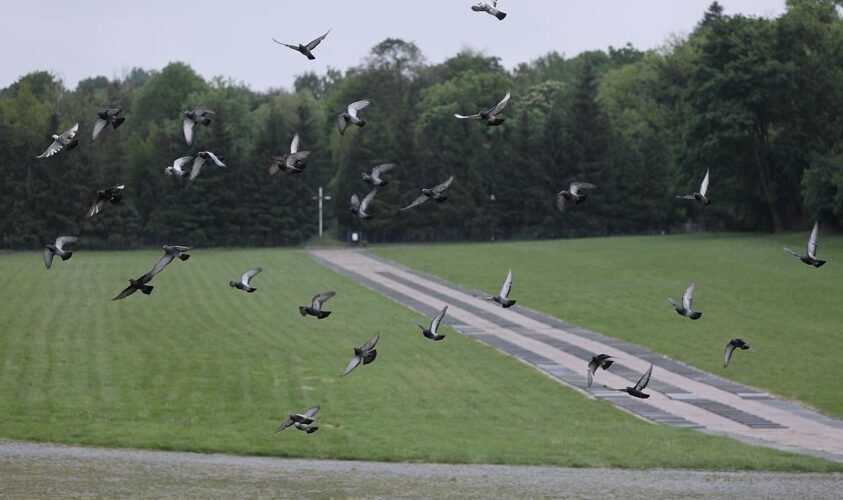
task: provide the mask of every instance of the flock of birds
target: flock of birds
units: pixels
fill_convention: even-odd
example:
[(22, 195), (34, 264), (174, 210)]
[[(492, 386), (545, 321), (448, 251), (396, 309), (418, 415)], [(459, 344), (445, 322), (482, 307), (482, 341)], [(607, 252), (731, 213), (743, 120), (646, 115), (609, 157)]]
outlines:
[[(191, 247), (178, 245), (163, 245), (164, 253), (150, 270), (136, 279), (129, 279), (129, 285), (111, 300), (123, 300), (138, 291), (149, 296), (154, 288), (148, 283), (175, 259), (187, 262)], [(352, 195), (349, 210), (360, 219), (373, 219), (370, 208), (378, 189), (389, 184), (384, 175), (396, 166), (393, 162), (376, 166), (361, 174), (362, 180), (373, 187), (361, 201), (356, 193)], [(164, 176), (196, 179), (205, 165), (211, 163), (220, 168), (226, 168), (223, 157), (210, 151), (201, 151), (195, 156), (182, 156), (164, 169)], [(295, 134), (290, 145), (290, 152), (272, 158), (269, 174), (274, 175), (282, 171), (292, 175), (303, 173), (311, 151), (299, 151), (300, 135)], [(598, 189), (594, 184), (577, 181), (555, 195), (557, 210), (564, 211), (567, 205), (580, 205), (588, 199), (588, 191)], [(187, 146), (192, 145), (196, 126), (210, 126), (215, 111), (202, 107), (184, 111), (183, 132)], [(321, 408), (317, 405), (299, 413), (291, 413), (278, 427), (276, 432), (292, 427), (307, 433), (314, 433), (319, 428), (313, 425)], [(379, 332), (369, 340), (353, 350), (354, 355), (341, 376), (347, 376), (360, 365), (368, 365), (376, 359)], [(69, 129), (53, 137), (53, 142), (38, 158), (45, 158), (74, 149), (79, 143), (77, 136), (79, 125), (78, 121)], [(506, 120), (500, 116), (512, 96), (508, 91), (497, 104), (488, 110), (469, 115), (455, 114), (456, 119), (484, 121), (487, 126), (499, 126)], [(337, 117), (338, 132), (343, 135), (350, 124), (362, 128), (367, 124), (358, 114), (371, 103), (367, 99), (350, 103)], [(78, 241), (77, 236), (60, 236), (54, 242), (45, 245), (43, 253), (45, 266), (49, 269), (56, 255), (65, 262), (74, 254), (67, 247)], [(432, 200), (440, 204), (448, 199), (448, 191), (454, 179), (452, 174), (447, 180), (430, 188), (423, 188), (417, 198), (401, 210), (408, 210)], [(109, 108), (97, 113), (92, 133), (92, 143), (109, 125), (116, 130), (126, 121), (120, 108)], [(117, 185), (98, 191), (87, 216), (92, 217), (100, 213), (106, 205), (120, 203), (125, 185)], [(325, 302), (335, 295), (334, 290), (314, 295), (309, 306), (299, 306), (300, 315), (323, 319), (332, 313), (323, 309)], [(692, 310), (696, 283), (691, 283), (683, 294), (681, 303), (667, 299), (677, 313), (692, 320), (700, 319), (703, 313)], [(785, 248), (791, 254), (807, 264), (818, 268), (826, 262), (816, 257), (818, 227), (815, 223), (804, 255)], [(414, 321), (425, 338), (439, 342), (446, 337), (439, 330), (448, 308), (447, 304), (426, 326)], [(512, 288), (512, 272), (510, 268), (498, 294), (479, 298), (495, 302), (505, 309), (513, 306), (517, 301), (509, 298)], [(598, 369), (608, 370), (614, 362), (612, 355), (601, 353), (593, 356), (587, 366), (587, 383), (590, 388)], [(642, 399), (650, 397), (644, 391), (650, 380), (653, 369), (652, 363), (634, 386), (619, 389), (607, 387)], [(230, 287), (249, 293), (257, 291), (250, 283), (262, 270), (257, 267), (245, 271), (240, 278), (229, 282)], [(306, 44), (290, 44), (274, 41), (300, 53), (311, 60), (316, 59), (312, 51), (329, 35), (330, 31)], [(706, 206), (711, 203), (708, 194), (710, 174), (707, 170), (698, 192), (676, 197), (696, 201)], [(724, 353), (724, 368), (728, 365), (734, 351), (751, 349), (749, 344), (737, 338), (727, 342)], [(507, 14), (497, 9), (497, 0), (490, 5), (482, 2), (470, 7), (474, 12), (485, 12), (503, 21)]]

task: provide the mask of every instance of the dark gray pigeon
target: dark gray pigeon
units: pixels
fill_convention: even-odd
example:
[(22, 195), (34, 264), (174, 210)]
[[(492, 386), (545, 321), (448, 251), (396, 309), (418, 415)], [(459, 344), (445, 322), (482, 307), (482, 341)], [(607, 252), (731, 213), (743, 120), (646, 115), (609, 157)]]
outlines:
[(316, 59), (312, 52), (330, 32), (330, 29), (329, 31), (305, 45), (299, 44), (296, 45), (284, 43), (272, 38), (274, 42), (287, 47), (291, 49), (299, 52), (304, 55), (310, 60)]
[(192, 249), (192, 247), (173, 245), (164, 245), (163, 247), (164, 253), (151, 271), (152, 277), (159, 273), (176, 258), (182, 261), (187, 261), (191, 255), (184, 253)]
[(299, 306), (299, 312), (303, 317), (309, 315), (314, 316), (318, 319), (323, 319), (327, 317), (331, 314), (331, 311), (323, 311), (322, 307), (324, 303), (335, 295), (335, 291), (329, 291), (317, 295), (312, 298), (311, 306)]
[(413, 321), (421, 330), (424, 337), (436, 341), (444, 339), (445, 335), (438, 334), (438, 329), (446, 313), (448, 306), (446, 305), (431, 321), (429, 328), (427, 328), (417, 322)]
[(480, 2), (472, 6), (471, 9), (476, 12), (486, 12), (491, 15), (495, 16), (498, 20), (502, 20), (508, 15), (501, 11), (496, 8), (497, 4), (497, 0), (493, 0), (492, 6), (484, 2)]
[(250, 280), (263, 270), (260, 268), (254, 268), (248, 270), (241, 276), (240, 281), (230, 281), (229, 286), (251, 293), (257, 289), (250, 286)]
[(825, 264), (826, 260), (821, 260), (816, 257), (818, 230), (818, 222), (815, 222), (807, 247), (806, 255), (801, 255), (786, 247), (783, 249), (799, 259), (804, 263), (818, 268)]
[(193, 180), (198, 177), (204, 164), (209, 161), (213, 163), (218, 167), (223, 168), (227, 167), (222, 160), (224, 158), (216, 156), (213, 152), (207, 151), (200, 151), (193, 161), (192, 169), (190, 173), (189, 180)]
[(651, 378), (653, 367), (652, 362), (649, 368), (641, 377), (634, 387), (628, 387), (621, 389), (617, 389), (606, 386), (603, 386), (609, 389), (621, 392), (626, 392), (630, 395), (642, 399), (646, 399), (651, 396), (642, 392), (647, 386)]
[(193, 135), (193, 129), (196, 124), (201, 124), (206, 126), (211, 123), (211, 119), (208, 115), (216, 114), (215, 112), (203, 107), (198, 107), (194, 109), (184, 112), (183, 131), (187, 145), (192, 145)]
[(748, 350), (746, 349), (752, 350), (751, 346), (741, 339), (737, 338), (731, 340), (726, 344), (724, 354), (724, 368), (729, 366), (728, 365), (735, 349)]
[(295, 133), (290, 146), (290, 153), (277, 157), (273, 157), (273, 163), (269, 170), (270, 175), (274, 175), (280, 171), (286, 172), (289, 174), (297, 174), (302, 172), (306, 166), (305, 161), (311, 153), (310, 151), (299, 151), (299, 135)]
[(97, 119), (94, 124), (92, 135), (92, 141), (95, 141), (105, 127), (106, 128), (110, 123), (114, 129), (117, 129), (125, 121), (125, 117), (117, 116), (122, 112), (122, 108), (109, 108), (97, 113)]
[(349, 210), (361, 219), (372, 219), (373, 217), (366, 212), (370, 203), (371, 203), (378, 189), (376, 186), (368, 193), (362, 201), (360, 201), (356, 193), (352, 194)]
[(448, 198), (448, 189), (454, 178), (452, 174), (447, 180), (442, 183), (431, 188), (423, 188), (420, 195), (409, 205), (399, 210), (407, 210), (422, 204), (432, 199), (439, 203), (446, 201)]
[(391, 170), (395, 167), (395, 163), (390, 163), (386, 164), (383, 164), (373, 167), (370, 174), (361, 171), (362, 180), (376, 187), (388, 185), (388, 181), (382, 179), (381, 175)]
[(111, 300), (114, 301), (123, 299), (139, 291), (146, 295), (150, 295), (152, 292), (154, 287), (147, 284), (154, 276), (153, 272), (150, 271), (136, 280), (130, 279), (130, 284), (116, 296)]
[(40, 155), (35, 158), (47, 158), (65, 149), (66, 151), (70, 151), (78, 145), (78, 139), (75, 139), (79, 126), (78, 122), (69, 129), (59, 135), (52, 135), (53, 141), (51, 145)]
[(371, 102), (367, 100), (363, 100), (354, 102), (348, 106), (347, 111), (340, 114), (337, 119), (338, 129), (341, 135), (343, 135), (349, 123), (361, 127), (365, 126), (366, 122), (358, 117), (357, 115), (359, 111), (367, 107)]
[(497, 104), (497, 105), (485, 112), (481, 112), (471, 115), (467, 115), (455, 114), (454, 116), (459, 119), (476, 120), (481, 120), (486, 122), (487, 126), (496, 126), (501, 124), (506, 120), (503, 118), (499, 118), (497, 115), (501, 113), (508, 103), (511, 96), (511, 92), (507, 92), (503, 99)]
[(486, 300), (494, 301), (502, 305), (503, 308), (508, 308), (515, 304), (517, 300), (512, 300), (508, 299), (508, 296), (511, 291), (512, 285), (512, 271), (510, 269), (498, 295), (492, 296), (480, 297)]
[(125, 187), (124, 185), (118, 185), (102, 190), (97, 191), (97, 197), (92, 206), (87, 213), (88, 217), (92, 217), (100, 212), (106, 203), (117, 204), (122, 200), (122, 192)]
[(360, 347), (354, 348), (354, 356), (347, 366), (345, 371), (341, 376), (346, 376), (358, 366), (361, 364), (367, 365), (374, 361), (377, 355), (377, 351), (375, 347), (379, 339), (379, 332), (374, 337)]
[(679, 315), (685, 316), (693, 320), (697, 320), (702, 316), (702, 312), (696, 312), (692, 310), (694, 295), (696, 285), (693, 281), (687, 288), (683, 294), (682, 299), (682, 304), (677, 304), (671, 297), (667, 300), (674, 308)]
[(566, 207), (566, 203), (570, 203), (573, 205), (577, 205), (585, 201), (588, 196), (586, 193), (581, 193), (578, 191), (585, 189), (595, 189), (598, 187), (594, 184), (583, 182), (572, 182), (567, 190), (560, 191), (556, 196), (556, 206), (559, 211), (564, 211)]
[(598, 368), (606, 370), (613, 364), (612, 356), (605, 354), (597, 354), (599, 355), (594, 355), (588, 365), (587, 375), (588, 387), (592, 387), (593, 378)]
[(193, 156), (185, 156), (175, 160), (172, 165), (164, 168), (164, 175), (168, 177), (174, 176), (181, 177), (185, 177), (189, 175), (187, 171), (182, 168), (193, 160)]
[(702, 202), (706, 206), (712, 202), (707, 198), (707, 191), (709, 186), (710, 172), (711, 171), (707, 170), (699, 191), (693, 194), (687, 195), (678, 195), (675, 197), (682, 199), (696, 200)]
[(312, 426), (313, 422), (318, 418), (317, 414), (320, 410), (320, 406), (316, 405), (302, 413), (294, 414), (289, 414), (288, 418), (281, 422), (275, 432), (280, 432), (289, 427), (293, 426), (297, 429), (305, 432), (309, 434), (318, 430), (318, 427)]
[(67, 245), (72, 244), (78, 241), (78, 237), (72, 236), (59, 236), (53, 244), (46, 244), (43, 253), (44, 261), (47, 269), (50, 269), (54, 256), (59, 256), (64, 261), (70, 259), (73, 253), (72, 251), (64, 250), (64, 246)]

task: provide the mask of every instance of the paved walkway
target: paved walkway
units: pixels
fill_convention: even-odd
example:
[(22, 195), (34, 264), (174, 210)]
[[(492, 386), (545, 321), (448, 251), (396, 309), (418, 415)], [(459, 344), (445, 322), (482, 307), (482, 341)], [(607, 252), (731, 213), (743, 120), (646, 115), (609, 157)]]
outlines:
[[(712, 375), (632, 344), (574, 326), (519, 305), (506, 309), (476, 297), (484, 293), (453, 285), (437, 277), (378, 258), (359, 250), (339, 249), (310, 249), (309, 253), (322, 263), (423, 314), (432, 316), (448, 303), (449, 308), (445, 323), (460, 332), (531, 364), (561, 383), (594, 397), (608, 401), (623, 409), (655, 423), (697, 429), (711, 433), (725, 435), (753, 443), (814, 455), (843, 462), (843, 422), (826, 417), (794, 403), (778, 399), (764, 392)], [(647, 391), (652, 397), (643, 400), (603, 388), (602, 384), (618, 388), (633, 385), (651, 362), (656, 365)], [(600, 370), (592, 388), (587, 388), (586, 365), (595, 353), (608, 353), (618, 358), (609, 371)]]

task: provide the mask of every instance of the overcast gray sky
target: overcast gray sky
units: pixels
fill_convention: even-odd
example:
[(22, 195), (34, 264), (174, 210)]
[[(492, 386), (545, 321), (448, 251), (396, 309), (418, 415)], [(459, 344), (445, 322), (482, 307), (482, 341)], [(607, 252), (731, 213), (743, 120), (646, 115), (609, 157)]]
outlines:
[[(470, 10), (473, 0), (130, 0), (19, 0), (5, 5), (0, 41), (3, 57), (0, 66), (0, 88), (7, 86), (29, 71), (46, 70), (55, 73), (72, 89), (80, 79), (92, 76), (120, 77), (130, 68), (160, 69), (171, 61), (185, 61), (206, 78), (220, 75), (242, 81), (255, 90), (291, 86), (295, 76), (309, 70), (323, 73), (328, 66), (343, 69), (358, 64), (375, 44), (390, 36), (417, 43), (429, 62), (437, 63), (467, 47), (500, 57), (507, 69), (554, 50), (571, 57), (585, 50), (615, 48), (629, 42), (641, 50), (659, 47), (671, 33), (689, 33), (713, 0), (500, 0), (499, 8), (509, 14), (504, 21)], [(784, 0), (720, 0), (727, 13), (775, 17), (784, 12)], [(331, 33), (315, 52), (315, 62), (271, 41), (272, 36), (288, 43), (308, 42), (331, 28)]]

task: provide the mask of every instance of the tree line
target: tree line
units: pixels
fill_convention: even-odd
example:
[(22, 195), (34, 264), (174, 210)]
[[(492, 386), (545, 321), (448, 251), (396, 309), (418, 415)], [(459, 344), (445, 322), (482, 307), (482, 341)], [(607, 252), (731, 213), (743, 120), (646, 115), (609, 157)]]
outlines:
[[(554, 51), (507, 72), (496, 57), (465, 50), (439, 64), (429, 64), (415, 44), (394, 38), (382, 41), (355, 67), (297, 76), (293, 88), (258, 92), (227, 78), (204, 79), (184, 63), (174, 62), (157, 72), (135, 68), (120, 78), (88, 77), (71, 90), (48, 72), (31, 72), (0, 92), (0, 244), (6, 248), (35, 248), (61, 234), (81, 235), (88, 246), (108, 248), (164, 243), (237, 246), (298, 244), (315, 236), (317, 223), (316, 189), (321, 185), (333, 199), (325, 204), (327, 232), (341, 239), (359, 229), (369, 241), (479, 240), (668, 232), (693, 229), (777, 232), (804, 228), (814, 220), (836, 228), (843, 225), (843, 30), (837, 0), (788, 0), (786, 12), (776, 19), (729, 15), (715, 1), (688, 36), (672, 38), (657, 50), (642, 51), (630, 46), (582, 53), (569, 59)], [(397, 163), (372, 205), (373, 220), (359, 221), (347, 210), (351, 193), (366, 194), (360, 173), (379, 163)], [(207, 149), (225, 158), (227, 169), (207, 169), (193, 182), (162, 176), (163, 168), (179, 157)], [(313, 151), (304, 174), (268, 175), (271, 158), (286, 151), (295, 132), (301, 136), (301, 149)], [(586, 203), (560, 214), (553, 196), (574, 180), (598, 185)], [(197, 130), (192, 148), (185, 145), (181, 131), (183, 111), (200, 105), (216, 111), (212, 124)], [(455, 119), (453, 113), (472, 113), (492, 107), (510, 89), (513, 96), (498, 128)], [(80, 147), (49, 159), (36, 159), (56, 134), (80, 120)], [(455, 175), (448, 202), (399, 213), (424, 188), (437, 184)], [(335, 118), (350, 102), (367, 98), (373, 103), (361, 113), (369, 125), (338, 135)], [(84, 216), (97, 191), (115, 184), (127, 185), (123, 201), (91, 219)], [(89, 141), (96, 111), (109, 107), (123, 107), (126, 124)], [(695, 191), (709, 168), (711, 205), (704, 207), (674, 197)]]

